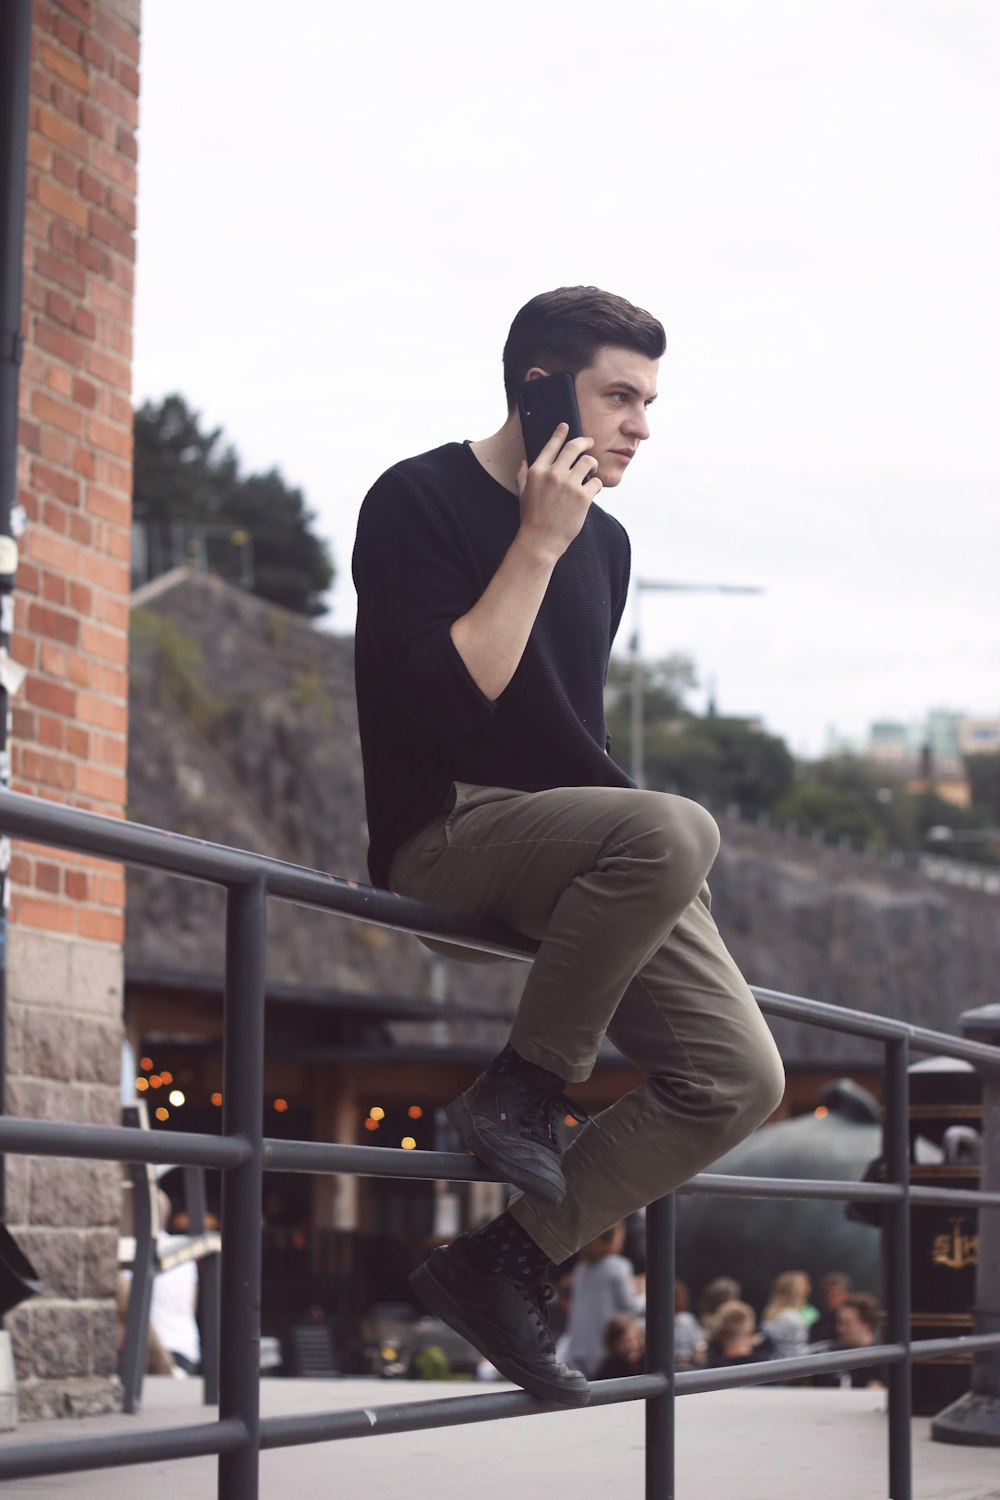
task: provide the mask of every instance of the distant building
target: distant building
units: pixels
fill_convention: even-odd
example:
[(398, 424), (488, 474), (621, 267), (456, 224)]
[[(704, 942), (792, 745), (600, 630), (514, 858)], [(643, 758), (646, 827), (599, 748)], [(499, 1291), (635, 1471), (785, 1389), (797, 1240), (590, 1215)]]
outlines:
[(974, 716), (938, 707), (930, 711), (922, 722), (880, 720), (871, 724), (864, 754), (869, 760), (896, 771), (906, 778), (908, 790), (917, 793), (930, 790), (956, 806), (970, 806), (971, 795), (963, 757), (980, 753), (1000, 753), (1000, 717)]

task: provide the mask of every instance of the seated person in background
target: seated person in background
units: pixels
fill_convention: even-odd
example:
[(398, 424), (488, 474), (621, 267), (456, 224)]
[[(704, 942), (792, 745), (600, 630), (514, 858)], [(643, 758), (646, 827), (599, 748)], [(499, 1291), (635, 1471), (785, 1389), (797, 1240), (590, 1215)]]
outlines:
[[(832, 1345), (833, 1349), (866, 1348), (876, 1343), (881, 1316), (877, 1299), (868, 1292), (849, 1295), (841, 1304), (836, 1313), (837, 1338)], [(844, 1387), (878, 1390), (888, 1388), (888, 1369), (883, 1365), (874, 1365), (843, 1372), (836, 1377), (837, 1383)]]
[(800, 1270), (782, 1272), (773, 1281), (770, 1297), (762, 1315), (761, 1330), (773, 1342), (775, 1358), (791, 1358), (805, 1354), (808, 1340), (807, 1324), (803, 1314), (812, 1287), (808, 1275)]
[(820, 1316), (810, 1330), (810, 1343), (816, 1343), (831, 1341), (836, 1338), (836, 1315), (839, 1308), (852, 1291), (852, 1282), (850, 1276), (843, 1272), (834, 1271), (825, 1275), (819, 1283), (820, 1303)]
[(618, 1223), (581, 1247), (573, 1275), (572, 1296), (565, 1339), (566, 1361), (590, 1377), (601, 1363), (605, 1353), (604, 1334), (609, 1318), (620, 1313), (635, 1314), (644, 1310), (644, 1300), (635, 1290), (633, 1265), (620, 1253), (624, 1240), (624, 1226)]
[(753, 1308), (744, 1302), (733, 1300), (723, 1304), (715, 1315), (713, 1332), (709, 1342), (706, 1363), (711, 1368), (734, 1366), (763, 1361), (774, 1357), (773, 1345), (765, 1335), (756, 1333), (756, 1316)]
[(690, 1310), (690, 1295), (688, 1287), (683, 1281), (677, 1280), (675, 1286), (674, 1313), (675, 1367), (680, 1369), (687, 1368), (703, 1363), (706, 1340), (705, 1331)]
[(597, 1369), (595, 1379), (600, 1380), (624, 1377), (643, 1373), (645, 1368), (645, 1341), (643, 1331), (636, 1319), (628, 1314), (618, 1314), (608, 1320), (604, 1332), (605, 1357)]
[(702, 1289), (698, 1302), (698, 1317), (707, 1338), (711, 1337), (719, 1310), (724, 1303), (741, 1299), (742, 1285), (731, 1277), (721, 1276), (712, 1280)]

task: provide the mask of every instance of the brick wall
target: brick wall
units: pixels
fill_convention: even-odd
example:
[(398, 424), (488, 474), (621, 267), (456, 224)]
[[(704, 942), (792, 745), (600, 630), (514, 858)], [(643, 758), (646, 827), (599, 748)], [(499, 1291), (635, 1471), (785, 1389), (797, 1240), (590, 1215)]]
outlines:
[[(131, 366), (138, 104), (139, 0), (34, 0), (25, 260), (24, 357), (21, 376), (20, 499), (27, 515), (17, 579), (13, 654), (29, 673), (13, 709), (12, 779), (13, 789), (122, 817), (126, 800), (128, 611), (132, 472)], [(123, 872), (115, 866), (21, 843), (13, 851), (8, 990), (9, 1112), (16, 1114), (106, 1123), (117, 1121), (122, 1023)], [(45, 1281), (45, 1296), (11, 1314), (22, 1416), (106, 1409), (114, 1404), (116, 1247), (120, 1172), (114, 1164), (7, 1159), (7, 1222)]]

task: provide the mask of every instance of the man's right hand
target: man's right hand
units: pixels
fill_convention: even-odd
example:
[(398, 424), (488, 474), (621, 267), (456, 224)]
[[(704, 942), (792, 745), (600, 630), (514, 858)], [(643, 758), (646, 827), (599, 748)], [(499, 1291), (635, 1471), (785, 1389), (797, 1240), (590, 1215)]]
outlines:
[(555, 564), (582, 529), (590, 506), (603, 487), (596, 474), (597, 462), (589, 453), (594, 439), (581, 437), (567, 441), (568, 425), (561, 422), (531, 467), (522, 462), (517, 476), (521, 513), (521, 539), (529, 544), (539, 557)]

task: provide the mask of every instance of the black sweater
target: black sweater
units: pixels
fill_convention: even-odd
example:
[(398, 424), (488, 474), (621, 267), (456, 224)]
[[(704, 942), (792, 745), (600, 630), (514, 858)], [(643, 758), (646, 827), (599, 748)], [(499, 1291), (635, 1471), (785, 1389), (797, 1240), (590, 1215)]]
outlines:
[(608, 756), (603, 694), (611, 645), (624, 608), (629, 576), (629, 543), (623, 527), (595, 504), (591, 506), (584, 527), (556, 566), (522, 658), (509, 685), (494, 703), (479, 690), (450, 638), (450, 625), (478, 601), (515, 538), (520, 519), (519, 500), (488, 474), (466, 444), (452, 443), (393, 466), (373, 485), (361, 509), (352, 565), (358, 596), (355, 669), (370, 840), (369, 867), (374, 884), (385, 886), (395, 848), (439, 813), (453, 781), (534, 791), (560, 786), (629, 786), (633, 783)]

